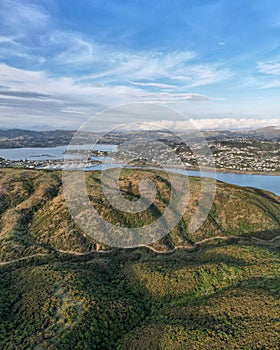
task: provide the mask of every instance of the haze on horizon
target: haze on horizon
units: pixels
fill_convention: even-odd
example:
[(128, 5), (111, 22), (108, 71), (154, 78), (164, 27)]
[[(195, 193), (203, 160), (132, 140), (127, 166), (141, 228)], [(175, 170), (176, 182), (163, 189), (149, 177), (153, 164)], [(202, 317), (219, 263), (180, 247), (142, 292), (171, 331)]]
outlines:
[(279, 126), (280, 50), (279, 38), (280, 24), (280, 9), (278, 0), (246, 2), (239, 0), (232, 2), (224, 0), (162, 2), (135, 1), (111, 1), (87, 0), (80, 2), (69, 0), (23, 0), (1, 0), (0, 8), (0, 128), (61, 129), (75, 129), (96, 113), (112, 106), (136, 102), (144, 102), (162, 104), (181, 112), (193, 120), (200, 119), (196, 122), (200, 128), (217, 129)]

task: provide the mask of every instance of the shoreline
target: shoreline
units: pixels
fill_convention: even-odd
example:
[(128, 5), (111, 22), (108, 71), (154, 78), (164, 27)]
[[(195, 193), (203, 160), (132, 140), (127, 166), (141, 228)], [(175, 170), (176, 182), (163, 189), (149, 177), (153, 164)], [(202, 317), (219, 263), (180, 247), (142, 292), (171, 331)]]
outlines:
[[(247, 171), (243, 171), (231, 169), (227, 169), (206, 167), (201, 167), (201, 169), (198, 167), (181, 167), (177, 165), (175, 166), (170, 165), (166, 166), (166, 169), (175, 169), (187, 171), (198, 171), (216, 173), (239, 174), (237, 175), (249, 175), (270, 176), (280, 176), (280, 172), (264, 172), (260, 171), (260, 172), (252, 170)], [(136, 165), (131, 165), (132, 168), (143, 168), (143, 169), (151, 167), (152, 167), (156, 169), (158, 168), (154, 166), (149, 164), (145, 165), (138, 165), (134, 164)], [(162, 168), (158, 167), (159, 171)]]
[[(165, 169), (176, 169), (184, 171), (199, 171), (213, 173), (217, 173), (243, 175), (267, 176), (276, 176), (274, 177), (280, 176), (280, 172), (267, 172), (248, 170), (250, 171), (243, 171), (231, 169), (226, 169), (206, 167), (201, 167), (201, 169), (198, 167), (184, 167), (176, 165), (172, 166), (173, 165), (166, 165)], [(52, 168), (47, 169), (41, 166), (37, 166), (29, 167), (33, 161), (29, 161), (29, 166), (25, 166), (15, 165), (10, 164), (5, 166), (0, 165), (0, 169), (4, 169), (8, 168), (13, 169), (17, 169), (50, 170), (64, 170), (58, 167), (59, 168), (51, 169)], [(159, 170), (164, 170), (164, 165), (161, 167), (157, 167), (152, 164), (140, 165), (132, 164), (126, 167), (124, 163), (124, 168), (129, 168), (134, 169), (132, 168), (145, 169), (151, 169), (151, 168)], [(93, 169), (88, 169), (95, 172), (101, 169), (94, 169), (95, 166), (100, 166), (105, 163), (95, 160), (97, 164), (93, 166)], [(55, 161), (59, 164), (59, 159)], [(80, 168), (76, 170), (81, 170)], [(115, 165), (119, 165), (119, 163)]]
[[(220, 168), (216, 169), (210, 168), (203, 168), (203, 171), (209, 172), (224, 173), (233, 174), (246, 175), (250, 175), (269, 176), (280, 176), (280, 172), (265, 172), (259, 171), (261, 172), (251, 170), (245, 171), (236, 170), (232, 169), (224, 169)], [(198, 171), (201, 169), (197, 168), (188, 168), (190, 169), (185, 169), (188, 170)]]

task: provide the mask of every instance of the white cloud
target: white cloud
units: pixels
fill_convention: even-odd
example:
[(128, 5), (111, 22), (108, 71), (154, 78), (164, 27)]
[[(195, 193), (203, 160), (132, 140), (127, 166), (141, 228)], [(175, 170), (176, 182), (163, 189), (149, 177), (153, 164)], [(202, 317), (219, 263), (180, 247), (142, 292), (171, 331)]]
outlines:
[(215, 99), (208, 96), (200, 94), (180, 94), (167, 92), (163, 93), (149, 93), (137, 87), (116, 85), (117, 86), (87, 86), (78, 84), (73, 78), (55, 78), (51, 76), (44, 71), (30, 71), (11, 67), (5, 64), (0, 64), (0, 82), (2, 87), (0, 97), (0, 106), (5, 107), (5, 113), (0, 114), (0, 122), (7, 123), (7, 116), (20, 118), (23, 123), (30, 124), (30, 118), (33, 124), (47, 118), (50, 124), (55, 125), (59, 124), (62, 119), (64, 123), (63, 127), (68, 127), (65, 123), (65, 114), (69, 120), (78, 124), (81, 119), (84, 115), (84, 120), (98, 111), (102, 110), (110, 106), (134, 102), (174, 103), (179, 101), (189, 103), (197, 102), (202, 103), (208, 103)]
[(214, 119), (200, 119), (192, 120), (192, 122), (197, 128), (202, 129), (247, 129), (252, 128), (254, 129), (269, 126), (280, 126), (280, 120), (276, 118), (272, 119), (264, 119), (242, 118), (238, 119), (232, 118), (224, 118), (218, 119), (212, 118)]
[[(216, 83), (225, 80), (232, 76), (232, 72), (228, 69), (224, 68), (222, 64), (196, 64), (199, 59), (196, 53), (188, 50), (166, 52), (154, 50), (131, 51), (127, 50), (121, 50), (115, 47), (101, 45), (86, 39), (78, 33), (71, 33), (58, 31), (54, 31), (44, 39), (48, 44), (50, 48), (56, 48), (57, 53), (54, 59), (55, 64), (69, 71), (79, 72), (84, 71), (81, 81), (85, 81), (109, 83), (133, 82), (144, 87), (144, 80), (150, 80), (146, 83), (146, 87), (156, 87), (164, 89), (171, 86), (191, 87)], [(163, 82), (158, 80), (166, 80)]]
[(220, 82), (228, 79), (234, 75), (230, 70), (219, 65), (212, 64), (208, 65), (194, 65), (186, 68), (186, 75), (179, 74), (174, 76), (174, 79), (185, 82), (186, 86), (191, 87), (195, 87), (212, 84)]
[(279, 119), (251, 119), (243, 118), (239, 119), (229, 118), (193, 119), (191, 118), (185, 121), (179, 120), (180, 121), (163, 120), (150, 123), (151, 122), (145, 122), (138, 125), (138, 129), (146, 130), (150, 130), (155, 129), (155, 126), (162, 129), (178, 131), (192, 130), (192, 129), (196, 128), (200, 130), (212, 130), (245, 129), (255, 129), (263, 127), (272, 126), (280, 126), (280, 122)]
[(131, 84), (137, 86), (144, 87), (148, 87), (164, 89), (175, 89), (177, 88), (176, 85), (165, 84), (161, 83), (144, 82), (128, 82)]
[(60, 111), (64, 113), (75, 114), (80, 115), (84, 115), (87, 113), (80, 111), (78, 111), (74, 109), (69, 107), (64, 107), (66, 108), (61, 108)]
[(43, 8), (36, 4), (26, 1), (5, 0), (1, 0), (0, 7), (0, 18), (2, 26), (8, 28), (11, 33), (15, 33), (21, 36), (23, 36), (32, 30), (45, 27), (49, 21), (49, 15)]
[(92, 42), (90, 42), (82, 38), (79, 34), (69, 32), (57, 31), (51, 31), (51, 32), (44, 36), (44, 40), (49, 47), (54, 49), (58, 52), (54, 58), (54, 62), (59, 65), (70, 66), (74, 68), (82, 64), (91, 64), (95, 62), (100, 60), (104, 53), (102, 53), (102, 48), (96, 45)]
[(257, 65), (258, 71), (264, 74), (275, 75), (280, 75), (280, 63), (278, 62), (269, 62), (265, 63), (263, 62), (259, 62)]
[[(214, 84), (229, 78), (232, 74), (229, 69), (224, 68), (221, 64), (210, 63), (198, 64), (199, 58), (195, 52), (187, 50), (165, 52), (156, 50), (144, 51), (132, 51), (115, 47), (102, 45), (95, 42), (79, 33), (58, 30), (51, 16), (39, 2), (8, 0), (3, 0), (0, 4), (0, 15), (1, 27), (8, 29), (9, 35), (0, 37), (0, 59), (7, 61), (11, 60), (15, 65), (23, 67), (25, 63), (34, 69), (52, 72), (57, 75), (66, 76), (68, 78), (60, 78), (59, 82), (68, 85), (65, 87), (80, 93), (73, 86), (83, 87), (83, 93), (93, 93), (103, 101), (102, 91), (110, 91), (110, 95), (115, 89), (116, 97), (112, 102), (119, 99), (120, 94), (124, 94), (123, 99), (127, 96), (133, 95), (137, 98), (146, 98), (149, 91), (156, 89), (165, 91), (171, 89), (183, 95), (179, 96), (154, 96), (153, 99), (162, 99), (179, 100), (190, 99), (191, 94), (183, 94), (186, 90), (195, 87)], [(33, 78), (29, 74), (24, 89), (37, 89), (35, 80), (29, 88)], [(50, 89), (56, 83), (54, 78), (51, 83), (48, 78), (44, 90)], [(34, 79), (45, 80), (46, 76), (41, 72)], [(36, 39), (36, 47), (30, 39), (35, 33)], [(43, 57), (47, 46), (48, 50), (48, 57)], [(24, 81), (24, 72), (20, 76)], [(198, 100), (197, 95), (193, 99)]]
[[(49, 127), (68, 128), (77, 127), (91, 116), (111, 106), (135, 102), (150, 102), (160, 104), (172, 104), (176, 109), (189, 116), (212, 116), (207, 119), (193, 119), (193, 123), (196, 123), (197, 127), (204, 129), (227, 128), (243, 128), (274, 125), (279, 125), (278, 119), (269, 119), (223, 118), (224, 115), (229, 115), (227, 111), (236, 112), (243, 109), (243, 114), (256, 115), (256, 111), (261, 114), (270, 112), (263, 105), (261, 100), (253, 109), (241, 104), (236, 108), (223, 99), (196, 93), (178, 93), (174, 91), (154, 92), (148, 92), (140, 86), (112, 85), (95, 86), (82, 84), (73, 78), (53, 77), (45, 71), (30, 71), (16, 68), (0, 63), (0, 83), (1, 87), (0, 104), (0, 127), (10, 127), (14, 125), (25, 127), (31, 127), (35, 125), (48, 123)], [(169, 122), (162, 127), (183, 129), (188, 126), (182, 122)], [(277, 110), (277, 106), (274, 101), (270, 106), (272, 110)], [(222, 116), (217, 119), (217, 115)]]
[(108, 106), (108, 98), (113, 99), (112, 102), (116, 102), (123, 98), (141, 99), (143, 100), (158, 99), (162, 100), (166, 99), (175, 100), (190, 100), (209, 101), (214, 99), (212, 98), (201, 94), (187, 93), (171, 93), (167, 92), (163, 93), (150, 93), (144, 90), (135, 87), (118, 85), (110, 86), (89, 86), (80, 84), (73, 78), (56, 78), (49, 75), (44, 71), (31, 71), (15, 68), (4, 64), (0, 64), (0, 77), (1, 85), (7, 86), (10, 92), (11, 91), (34, 92), (50, 96), (55, 99), (65, 98), (67, 101), (67, 96), (69, 96), (69, 100), (78, 98), (82, 102), (84, 101), (91, 102), (94, 98), (100, 102), (101, 101)]
[(264, 76), (260, 79), (255, 79), (256, 84), (262, 89), (267, 89), (276, 88), (280, 87), (280, 63), (275, 61), (271, 62), (258, 62), (257, 67), (259, 72), (263, 74)]
[[(33, 62), (37, 68), (45, 67), (61, 74), (80, 77), (80, 83), (91, 84), (126, 84), (130, 82), (144, 89), (155, 88), (162, 89), (173, 88), (183, 89), (213, 84), (230, 78), (233, 73), (221, 64), (210, 63), (198, 64), (200, 59), (195, 52), (186, 50), (165, 52), (154, 50), (132, 51), (99, 44), (84, 37), (80, 33), (65, 32), (44, 27), (44, 19), (42, 24), (38, 24), (39, 30), (29, 23), (21, 23), (24, 27), (20, 34), (10, 37), (0, 37), (0, 43), (1, 47), (0, 58), (13, 60), (17, 57), (28, 63)], [(28, 35), (28, 28), (36, 31), (38, 46), (36, 50), (32, 41), (29, 46), (22, 40), (22, 35)], [(47, 46), (49, 55), (47, 59), (41, 54)], [(34, 9), (27, 7), (32, 14)], [(20, 14), (15, 17), (20, 19)]]
[(33, 41), (34, 37), (40, 37), (43, 33), (48, 32), (51, 21), (49, 14), (40, 6), (29, 1), (1, 0), (0, 3), (0, 30), (2, 34), (0, 37), (0, 59), (7, 61), (11, 60), (21, 65), (25, 63), (30, 66), (34, 64), (39, 65), (43, 64), (46, 60), (38, 53), (40, 50), (39, 41), (35, 46)]
[(6, 43), (11, 44), (15, 44), (15, 40), (14, 42), (15, 37), (5, 36), (0, 36), (0, 44), (8, 44)]
[[(102, 50), (95, 49), (95, 55), (94, 60), (103, 67), (99, 72), (92, 74), (86, 77), (97, 81), (99, 80), (109, 82), (122, 81), (122, 82), (138, 80), (151, 80), (151, 83), (158, 84), (158, 80), (163, 80), (167, 81), (166, 85), (175, 85), (182, 88), (212, 84), (229, 78), (233, 74), (228, 70), (220, 66), (212, 64), (198, 65), (193, 62), (195, 54), (187, 51), (183, 52), (173, 52), (165, 53), (157, 51), (135, 52), (134, 53), (117, 51), (107, 52), (102, 54)], [(100, 58), (98, 60), (98, 54), (101, 54)]]
[(183, 101), (198, 102), (215, 101), (224, 100), (220, 98), (215, 98), (200, 94), (192, 93), (160, 93), (156, 94), (150, 94), (146, 96), (151, 100), (149, 101), (169, 103)]
[[(234, 73), (221, 62), (208, 62), (195, 52), (186, 49), (178, 51), (140, 50), (132, 50), (101, 44), (80, 33), (61, 30), (45, 8), (47, 0), (35, 2), (31, 0), (0, 0), (0, 26), (2, 34), (0, 38), (0, 59), (11, 65), (0, 64), (0, 85), (13, 94), (2, 94), (0, 98), (0, 121), (18, 119), (27, 121), (29, 117), (33, 120), (49, 119), (51, 124), (67, 120), (77, 122), (78, 117), (88, 116), (103, 108), (114, 105), (138, 101), (149, 101), (162, 104), (176, 104), (182, 106), (181, 110), (194, 111), (198, 116), (201, 111), (204, 115), (232, 115), (222, 113), (228, 111), (235, 113), (242, 110), (246, 112), (239, 115), (256, 115), (272, 112), (277, 113), (279, 106), (274, 100), (274, 105), (265, 104), (261, 101), (257, 107), (255, 102), (235, 102), (228, 106), (226, 101), (221, 110), (222, 98), (214, 98), (203, 93), (194, 93), (195, 88), (219, 83), (232, 77)], [(265, 74), (253, 87), (279, 87), (280, 63), (274, 62), (258, 62), (258, 71)], [(11, 66), (30, 67), (25, 69), (15, 68)], [(273, 82), (266, 81), (274, 76)], [(222, 40), (218, 45), (223, 45)]]
[(276, 88), (280, 87), (280, 80), (274, 80), (272, 81), (267, 83), (261, 86), (261, 88), (265, 89), (268, 88)]

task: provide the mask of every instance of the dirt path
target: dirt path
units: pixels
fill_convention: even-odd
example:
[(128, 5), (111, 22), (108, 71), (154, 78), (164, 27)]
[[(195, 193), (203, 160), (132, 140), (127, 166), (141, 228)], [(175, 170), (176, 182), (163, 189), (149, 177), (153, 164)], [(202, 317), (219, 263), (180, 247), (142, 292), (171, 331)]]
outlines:
[(30, 259), (34, 257), (43, 256), (47, 256), (50, 254), (46, 253), (36, 253), (38, 254), (31, 255), (17, 259), (4, 262), (0, 262), (0, 266), (3, 266), (19, 262), (20, 261), (22, 261)]
[[(59, 252), (59, 253), (72, 255), (79, 256), (85, 256), (93, 254), (108, 254), (113, 253), (114, 249), (104, 250), (84, 252), (84, 253), (80, 252), (63, 250), (57, 250), (53, 252)], [(228, 239), (236, 239), (241, 240), (245, 238), (241, 236), (215, 236), (208, 238), (204, 239), (195, 243), (194, 246), (198, 246), (204, 243), (219, 239), (225, 240)], [(4, 262), (0, 262), (0, 266), (4, 266), (22, 261), (28, 260), (35, 257), (44, 256), (48, 256), (48, 253), (39, 253), (32, 255), (28, 256), (17, 259)], [(164, 255), (171, 254), (178, 250), (183, 249), (189, 248), (189, 246), (178, 246), (171, 250), (167, 251), (159, 251), (152, 247), (148, 246), (142, 246), (155, 253)], [(280, 240), (280, 235), (275, 237), (270, 240), (262, 240), (258, 238), (254, 237), (250, 237), (250, 240), (259, 244), (266, 245), (274, 245), (275, 241)]]

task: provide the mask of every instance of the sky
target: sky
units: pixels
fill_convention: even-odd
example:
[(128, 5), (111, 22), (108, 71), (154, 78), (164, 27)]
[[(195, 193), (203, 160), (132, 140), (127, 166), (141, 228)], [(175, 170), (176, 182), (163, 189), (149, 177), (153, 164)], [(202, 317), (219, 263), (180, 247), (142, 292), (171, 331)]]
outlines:
[(180, 112), (203, 128), (243, 128), (279, 125), (280, 89), (280, 11), (279, 0), (256, 0), (252, 1), (236, 0), (178, 0), (174, 1), (122, 0), (0, 0), (0, 128), (13, 128), (50, 129), (57, 128), (72, 129), (77, 128), (95, 114), (109, 108), (127, 103), (144, 102), (167, 106)]

